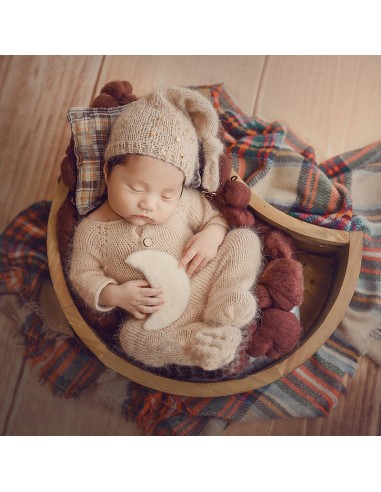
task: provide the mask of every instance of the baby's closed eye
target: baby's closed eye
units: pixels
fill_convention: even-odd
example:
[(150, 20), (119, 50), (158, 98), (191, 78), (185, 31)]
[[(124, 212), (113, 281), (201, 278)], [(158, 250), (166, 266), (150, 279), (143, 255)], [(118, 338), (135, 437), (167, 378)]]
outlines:
[(133, 186), (127, 185), (129, 189), (136, 193), (142, 193), (144, 190), (132, 187)]

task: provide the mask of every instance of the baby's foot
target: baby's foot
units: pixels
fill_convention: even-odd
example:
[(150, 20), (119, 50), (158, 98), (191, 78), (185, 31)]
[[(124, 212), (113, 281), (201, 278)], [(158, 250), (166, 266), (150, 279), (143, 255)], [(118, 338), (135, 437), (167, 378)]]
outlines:
[(211, 327), (205, 328), (196, 333), (192, 343), (191, 351), (194, 358), (194, 364), (205, 370), (215, 370), (220, 368), (231, 362), (236, 355), (237, 349), (241, 342), (242, 336), (240, 329), (235, 327), (227, 326)]

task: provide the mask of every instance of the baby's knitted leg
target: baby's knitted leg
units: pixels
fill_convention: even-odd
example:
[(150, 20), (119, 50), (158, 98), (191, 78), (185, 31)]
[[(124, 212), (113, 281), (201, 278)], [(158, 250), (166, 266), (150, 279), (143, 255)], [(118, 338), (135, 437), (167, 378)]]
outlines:
[(149, 366), (160, 367), (169, 364), (174, 364), (200, 367), (206, 370), (214, 370), (224, 366), (233, 360), (242, 337), (240, 329), (233, 327), (212, 327), (201, 322), (195, 322), (176, 329), (168, 328), (155, 331), (148, 331), (143, 328), (143, 322), (135, 319), (129, 319), (122, 327), (119, 334), (119, 338), (122, 349), (129, 355)]
[(260, 270), (262, 259), (260, 239), (252, 230), (241, 228), (229, 232), (219, 250), (217, 256), (213, 261), (216, 265), (210, 291), (203, 318), (206, 323), (242, 327), (251, 321), (257, 313), (257, 302), (251, 291)]
[(186, 355), (186, 347), (188, 343), (194, 336), (192, 330), (173, 331), (170, 327), (159, 330), (148, 331), (143, 328), (144, 321), (133, 319), (129, 319), (121, 328), (119, 334), (119, 340), (122, 348), (127, 354), (148, 365), (156, 367), (161, 367), (168, 364), (176, 364), (193, 365)]
[(261, 252), (260, 241), (254, 232), (248, 229), (237, 229), (228, 233), (214, 260), (192, 278), (192, 293), (187, 308), (181, 317), (169, 327), (160, 330), (148, 331), (143, 328), (144, 320), (129, 319), (122, 327), (119, 336), (121, 347), (129, 355), (149, 366), (160, 367), (169, 364), (174, 364), (200, 367), (206, 370), (214, 370), (222, 367), (233, 360), (242, 338), (240, 328), (252, 320), (257, 310), (257, 303), (250, 291), (257, 277), (261, 263)]

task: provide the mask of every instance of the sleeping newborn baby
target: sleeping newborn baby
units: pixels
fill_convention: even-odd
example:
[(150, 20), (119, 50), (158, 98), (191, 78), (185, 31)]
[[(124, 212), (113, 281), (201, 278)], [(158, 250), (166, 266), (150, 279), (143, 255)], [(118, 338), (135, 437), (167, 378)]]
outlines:
[[(229, 231), (227, 223), (198, 188), (214, 193), (219, 187), (219, 158), (223, 150), (222, 142), (217, 138), (218, 117), (213, 107), (204, 96), (190, 89), (169, 87), (162, 89), (129, 104), (114, 125), (105, 152), (104, 174), (107, 187), (107, 199), (101, 206), (80, 222), (75, 232), (70, 272), (70, 279), (74, 290), (92, 309), (105, 312), (118, 306), (131, 314), (119, 329), (119, 342), (125, 353), (149, 366), (160, 367), (169, 364), (197, 366), (209, 371), (221, 368), (234, 359), (242, 339), (241, 328), (253, 320), (257, 312), (257, 302), (251, 291), (261, 267), (261, 245), (258, 237), (251, 229), (243, 228)], [(200, 147), (204, 155), (204, 169), (200, 172), (198, 158)]]

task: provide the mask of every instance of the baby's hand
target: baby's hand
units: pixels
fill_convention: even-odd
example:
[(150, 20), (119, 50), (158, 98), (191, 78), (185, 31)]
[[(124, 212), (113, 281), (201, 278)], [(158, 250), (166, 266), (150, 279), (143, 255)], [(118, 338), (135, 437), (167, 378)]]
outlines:
[(102, 304), (112, 306), (117, 306), (129, 312), (137, 319), (144, 319), (147, 315), (159, 310), (164, 301), (162, 297), (163, 289), (155, 289), (150, 287), (149, 283), (145, 280), (135, 280), (133, 281), (128, 281), (120, 285), (108, 284), (102, 291), (99, 299)]
[(203, 229), (202, 231), (194, 235), (186, 245), (184, 249), (184, 255), (179, 264), (179, 266), (185, 268), (188, 263), (190, 263), (186, 269), (188, 276), (191, 276), (197, 273), (209, 263), (217, 254), (218, 249), (226, 234), (226, 230), (223, 226), (216, 224), (211, 224)]

